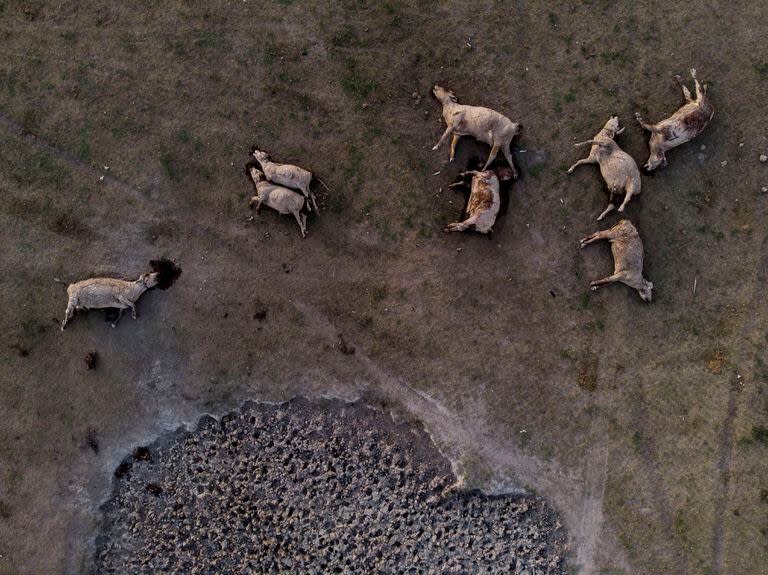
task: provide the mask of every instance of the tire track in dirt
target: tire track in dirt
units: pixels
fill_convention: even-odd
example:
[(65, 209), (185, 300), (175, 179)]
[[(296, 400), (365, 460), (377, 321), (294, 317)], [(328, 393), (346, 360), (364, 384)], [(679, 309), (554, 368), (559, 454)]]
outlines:
[(730, 386), (726, 416), (720, 436), (719, 454), (717, 463), (718, 481), (718, 492), (715, 499), (715, 521), (713, 529), (712, 556), (712, 562), (714, 573), (718, 575), (723, 572), (724, 553), (724, 521), (729, 492), (734, 436), (734, 423), (737, 412), (737, 401), (740, 383), (734, 381)]
[[(731, 380), (725, 419), (721, 433), (716, 469), (718, 490), (715, 496), (714, 521), (712, 539), (712, 567), (714, 575), (720, 575), (724, 572), (726, 531), (725, 526), (726, 509), (729, 500), (735, 429), (735, 420), (739, 413), (739, 396), (745, 384), (741, 376), (748, 377), (753, 371), (749, 367), (754, 367), (755, 361), (750, 356), (750, 343), (764, 331), (764, 320), (750, 308), (749, 314), (745, 320), (744, 325), (733, 345), (739, 350), (736, 380)], [(759, 259), (753, 284), (754, 288), (748, 301), (756, 301), (768, 277), (768, 233), (761, 240), (757, 241), (754, 253), (762, 254)]]
[(42, 151), (47, 153), (76, 170), (88, 172), (104, 182), (116, 187), (122, 191), (127, 192), (138, 199), (145, 200), (149, 199), (139, 189), (108, 173), (99, 170), (90, 164), (52, 144), (43, 138), (32, 133), (25, 129), (16, 121), (0, 110), (0, 127)]
[(634, 414), (636, 430), (640, 433), (641, 444), (640, 457), (650, 479), (649, 483), (652, 487), (650, 493), (655, 510), (660, 520), (660, 524), (667, 541), (675, 547), (675, 555), (677, 559), (677, 568), (674, 572), (684, 575), (688, 574), (688, 558), (684, 547), (679, 540), (674, 528), (674, 521), (670, 511), (672, 507), (667, 492), (664, 487), (664, 479), (659, 470), (658, 459), (658, 452), (650, 431), (645, 398), (642, 391), (639, 391), (635, 398)]

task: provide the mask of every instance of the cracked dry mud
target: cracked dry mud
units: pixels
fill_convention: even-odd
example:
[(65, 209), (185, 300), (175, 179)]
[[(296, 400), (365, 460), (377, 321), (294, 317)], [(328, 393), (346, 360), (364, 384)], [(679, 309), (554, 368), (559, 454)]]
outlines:
[(446, 489), (455, 482), (449, 461), (440, 454), (424, 431), (412, 425), (394, 423), (390, 416), (358, 403), (293, 401), (280, 405), (248, 404), (218, 420), (205, 415), (195, 431), (180, 430), (162, 438), (146, 450), (125, 459), (114, 482), (112, 497), (106, 504), (92, 573), (461, 573), (564, 574), (565, 533), (543, 499), (529, 495), (487, 497), (478, 492), (464, 493)]

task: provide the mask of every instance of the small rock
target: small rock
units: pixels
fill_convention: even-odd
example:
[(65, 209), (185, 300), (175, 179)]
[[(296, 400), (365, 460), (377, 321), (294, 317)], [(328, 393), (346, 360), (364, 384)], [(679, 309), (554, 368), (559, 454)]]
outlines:
[(768, 186), (764, 186), (761, 188), (761, 192), (764, 193), (768, 193)]
[(96, 367), (98, 360), (98, 353), (95, 351), (90, 351), (85, 357), (85, 363), (88, 370), (94, 369)]
[(764, 163), (768, 161), (768, 155), (764, 154), (761, 154), (759, 157), (760, 162)]
[(727, 166), (728, 163), (727, 160), (725, 160), (721, 162), (721, 166), (723, 167)]
[(153, 495), (157, 497), (158, 496), (163, 492), (163, 489), (158, 485), (154, 483), (150, 483), (146, 485), (146, 491)]
[(133, 456), (135, 460), (150, 461), (151, 459), (151, 454), (149, 448), (145, 446), (138, 446), (133, 452)]
[(128, 474), (132, 467), (132, 463), (126, 460), (120, 463), (120, 464), (117, 468), (114, 473), (115, 477), (120, 478)]
[(287, 263), (283, 263), (282, 265), (282, 269), (284, 272), (285, 273), (290, 273), (292, 270), (293, 269), (291, 265)]

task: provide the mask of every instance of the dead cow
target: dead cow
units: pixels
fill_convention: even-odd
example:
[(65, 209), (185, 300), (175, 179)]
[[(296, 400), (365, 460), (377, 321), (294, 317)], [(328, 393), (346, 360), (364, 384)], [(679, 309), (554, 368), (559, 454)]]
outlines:
[(509, 118), (489, 108), (464, 105), (459, 104), (453, 92), (435, 84), (432, 92), (443, 107), (442, 114), (447, 126), (445, 131), (438, 142), (431, 150), (437, 150), (449, 136), (452, 136), (450, 151), (450, 161), (454, 161), (456, 144), (461, 136), (471, 136), (478, 140), (491, 146), (490, 154), (483, 169), (485, 172), (496, 157), (500, 148), (513, 172), (513, 178), (517, 179), (517, 172), (514, 165), (510, 148), (513, 139), (523, 129), (521, 124), (512, 122)]
[(641, 179), (639, 170), (633, 158), (619, 147), (614, 138), (623, 132), (625, 128), (619, 128), (619, 121), (618, 116), (612, 116), (597, 135), (592, 139), (574, 145), (576, 146), (591, 145), (590, 153), (588, 157), (578, 161), (567, 170), (570, 175), (578, 165), (595, 163), (599, 165), (602, 176), (608, 188), (609, 194), (609, 204), (596, 220), (601, 220), (614, 209), (614, 196), (624, 191), (625, 193), (623, 201), (617, 210), (622, 213), (630, 199), (641, 192)]
[[(307, 208), (310, 212), (313, 206), (316, 211), (319, 211), (316, 201), (314, 193), (310, 190), (310, 186), (313, 179), (313, 174), (309, 171), (305, 169), (294, 165), (286, 164), (279, 164), (271, 161), (268, 154), (254, 147), (251, 151), (252, 155), (260, 165), (266, 179), (271, 183), (299, 190), (308, 200)], [(327, 190), (329, 189), (322, 180), (316, 178)]]
[(301, 211), (303, 207), (308, 204), (307, 200), (301, 195), (290, 189), (266, 181), (265, 174), (252, 165), (247, 168), (256, 189), (256, 195), (251, 198), (250, 205), (258, 212), (262, 203), (282, 214), (292, 214), (299, 225), (302, 237), (306, 237), (306, 214)]
[[(496, 170), (474, 171), (463, 172), (462, 176), (472, 175), (470, 194), (466, 209), (466, 219), (461, 222), (450, 223), (444, 228), (444, 232), (459, 232), (471, 228), (480, 233), (486, 234), (492, 232), (500, 206), (499, 182), (508, 180), (512, 178), (512, 171), (508, 168), (497, 168)], [(449, 187), (465, 186), (465, 182), (457, 182)]]
[[(67, 285), (68, 303), (61, 326), (62, 332), (77, 310), (119, 308), (117, 319), (111, 324), (114, 328), (122, 315), (124, 309), (131, 308), (133, 320), (137, 318), (135, 303), (145, 291), (154, 287), (166, 290), (181, 274), (181, 269), (167, 259), (151, 260), (150, 265), (154, 271), (150, 273), (143, 273), (136, 281), (129, 281), (111, 278), (91, 278)], [(53, 278), (57, 282), (67, 284), (58, 279)]]
[(646, 302), (652, 302), (652, 295), (653, 283), (645, 279), (642, 274), (644, 254), (642, 241), (637, 230), (629, 220), (624, 219), (608, 230), (600, 231), (582, 239), (580, 244), (581, 248), (598, 240), (606, 240), (610, 241), (614, 262), (614, 271), (613, 275), (591, 282), (590, 286), (593, 291), (616, 282), (621, 282), (637, 290), (642, 300)]
[(686, 103), (670, 117), (656, 124), (649, 124), (644, 122), (639, 112), (636, 113), (636, 119), (644, 129), (653, 132), (649, 142), (650, 154), (648, 160), (644, 167), (650, 172), (660, 165), (667, 166), (665, 152), (689, 141), (701, 133), (712, 119), (714, 114), (714, 107), (707, 96), (707, 85), (701, 86), (696, 77), (696, 70), (691, 68), (690, 73), (695, 82), (696, 100), (693, 99), (689, 90), (684, 84), (682, 78), (677, 74), (675, 78), (682, 89)]

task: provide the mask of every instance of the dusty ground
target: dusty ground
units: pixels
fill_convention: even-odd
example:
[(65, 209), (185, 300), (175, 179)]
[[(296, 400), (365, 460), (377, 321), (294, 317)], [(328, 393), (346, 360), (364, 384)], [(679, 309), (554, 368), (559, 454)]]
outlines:
[[(208, 411), (220, 414), (247, 399), (283, 400), (295, 395), (361, 397), (423, 422), (469, 483), (495, 491), (523, 485), (540, 493), (559, 511), (570, 534), (572, 572), (608, 574), (747, 574), (768, 572), (768, 422), (765, 279), (768, 166), (757, 161), (768, 149), (762, 99), (768, 85), (767, 14), (759, 2), (488, 2), (459, 5), (428, 2), (222, 2), (195, 7), (147, 1), (130, 4), (0, 1), (0, 284), (4, 311), (0, 325), (0, 573), (80, 573), (90, 564), (90, 539), (114, 468), (133, 447)], [(643, 180), (644, 191), (627, 209), (645, 239), (647, 276), (655, 285), (654, 303), (646, 305), (624, 285), (589, 294), (586, 286), (612, 268), (607, 245), (579, 252), (577, 239), (598, 228), (593, 220), (605, 204), (596, 167), (563, 173), (583, 152), (570, 145), (595, 133), (612, 112), (628, 127), (618, 142), (640, 162), (647, 158), (646, 136), (631, 119), (635, 110), (656, 121), (683, 102), (672, 76), (693, 66), (710, 86), (716, 120), (698, 140), (669, 154), (669, 167)], [(523, 169), (492, 240), (475, 235), (443, 235), (439, 229), (461, 211), (461, 195), (445, 188), (479, 150), (462, 141), (455, 165), (445, 165), (449, 150), (429, 151), (443, 129), (429, 90), (436, 81), (452, 87), (463, 102), (490, 105), (526, 125), (514, 155)], [(139, 303), (139, 319), (110, 328), (98, 311), (77, 317), (63, 335), (58, 329), (67, 298), (52, 276), (75, 280), (101, 272), (135, 276), (160, 254), (178, 259), (185, 275), (169, 292), (148, 292)], [(251, 186), (240, 171), (253, 142), (317, 172), (332, 188), (304, 241), (290, 218), (267, 212), (248, 223)], [(96, 369), (87, 371), (83, 357), (93, 350), (100, 356)], [(357, 353), (340, 353), (339, 332)]]

